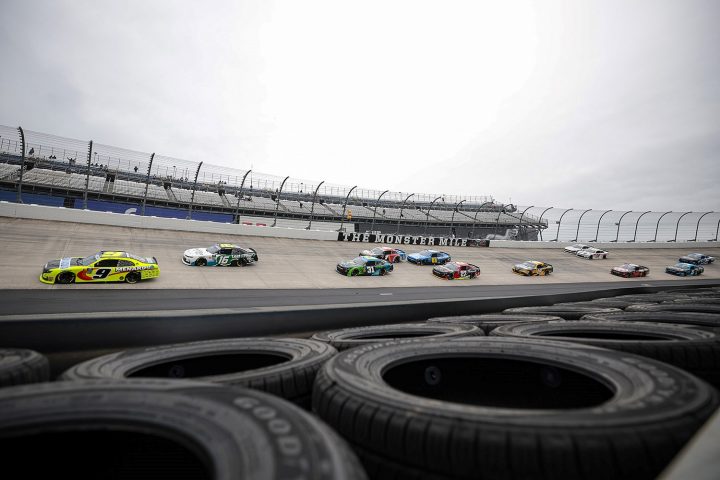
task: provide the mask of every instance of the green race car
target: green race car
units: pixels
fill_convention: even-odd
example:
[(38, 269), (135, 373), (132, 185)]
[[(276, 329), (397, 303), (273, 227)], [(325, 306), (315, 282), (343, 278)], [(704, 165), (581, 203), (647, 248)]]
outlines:
[(382, 276), (392, 271), (394, 266), (390, 263), (384, 260), (369, 256), (359, 256), (351, 260), (337, 264), (336, 269), (337, 272), (347, 276), (369, 275), (372, 276)]

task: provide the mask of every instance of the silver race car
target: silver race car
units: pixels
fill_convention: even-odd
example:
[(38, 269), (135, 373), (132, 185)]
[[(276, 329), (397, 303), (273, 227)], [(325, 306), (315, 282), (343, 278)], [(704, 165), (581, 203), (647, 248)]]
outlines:
[(241, 247), (233, 244), (223, 243), (219, 243), (206, 248), (195, 248), (189, 249), (184, 252), (182, 260), (186, 265), (195, 266), (244, 266), (258, 261), (258, 257), (257, 253), (254, 249)]

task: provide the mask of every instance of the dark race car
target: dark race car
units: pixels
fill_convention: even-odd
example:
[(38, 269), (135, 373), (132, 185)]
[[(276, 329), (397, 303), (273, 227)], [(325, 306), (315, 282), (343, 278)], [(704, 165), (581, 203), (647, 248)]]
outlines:
[(648, 267), (628, 263), (623, 265), (612, 268), (610, 273), (614, 275), (620, 276), (625, 278), (634, 277), (644, 277), (648, 275), (649, 271)]
[(699, 265), (704, 265), (708, 264), (713, 263), (715, 259), (714, 257), (698, 253), (690, 253), (690, 254), (683, 256), (679, 258), (679, 262), (683, 263)]
[(450, 280), (457, 279), (470, 279), (475, 278), (480, 275), (480, 268), (475, 265), (457, 261), (455, 262), (450, 262), (441, 266), (437, 266), (433, 268), (433, 274), (438, 277)]
[(407, 255), (407, 260), (412, 263), (419, 265), (442, 265), (452, 260), (451, 257), (448, 253), (435, 250), (425, 250), (413, 254)]
[(398, 263), (407, 259), (407, 254), (402, 250), (385, 246), (380, 246), (374, 248), (370, 250), (365, 250), (360, 252), (360, 256), (371, 256), (380, 259), (386, 260), (391, 263)]
[(678, 263), (674, 265), (666, 267), (665, 272), (671, 274), (681, 276), (695, 276), (699, 275), (705, 271), (703, 267), (698, 265), (687, 263)]

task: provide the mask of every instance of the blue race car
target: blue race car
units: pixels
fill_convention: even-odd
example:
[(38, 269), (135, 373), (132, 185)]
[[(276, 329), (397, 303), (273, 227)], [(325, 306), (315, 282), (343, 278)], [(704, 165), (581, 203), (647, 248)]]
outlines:
[(666, 267), (665, 272), (671, 274), (681, 276), (693, 276), (700, 275), (704, 271), (704, 267), (693, 264), (687, 263), (678, 263), (673, 266)]
[(715, 259), (714, 257), (698, 253), (690, 253), (690, 254), (683, 256), (679, 259), (680, 262), (698, 265), (701, 265), (713, 263)]
[(419, 265), (443, 265), (451, 260), (451, 257), (448, 253), (435, 250), (425, 250), (413, 254), (407, 255), (407, 260), (412, 263)]

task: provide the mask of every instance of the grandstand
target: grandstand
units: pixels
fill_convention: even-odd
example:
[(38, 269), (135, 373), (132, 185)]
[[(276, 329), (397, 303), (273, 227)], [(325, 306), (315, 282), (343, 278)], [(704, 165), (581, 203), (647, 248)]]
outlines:
[[(249, 218), (258, 223), (279, 226), (362, 232), (371, 231), (394, 233), (481, 238), (495, 235), (520, 239), (536, 239), (540, 231), (548, 226), (548, 221), (519, 212), (515, 206), (498, 203), (488, 196), (460, 196), (453, 194), (430, 194), (368, 190), (358, 186), (330, 185), (324, 182), (295, 179), (192, 162), (8, 127), (0, 126), (0, 188), (8, 199), (13, 191), (53, 197), (49, 203), (56, 204), (61, 197), (63, 205), (73, 208), (108, 208), (108, 202), (117, 204), (119, 211), (143, 211), (139, 206), (159, 207), (153, 211), (177, 217), (210, 218), (216, 221), (240, 223)], [(25, 170), (20, 171), (24, 153)]]

